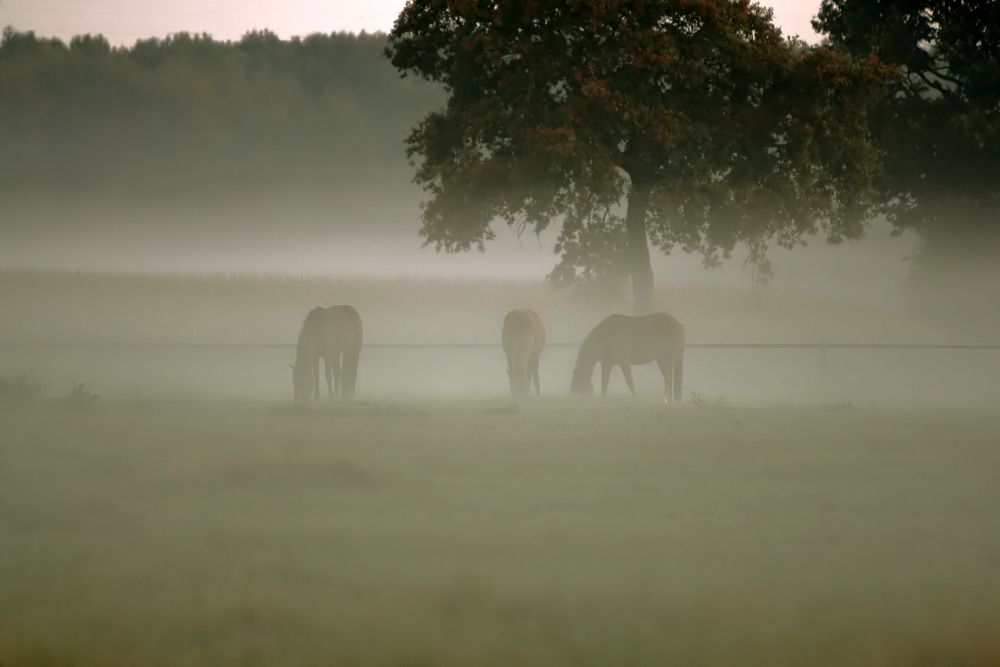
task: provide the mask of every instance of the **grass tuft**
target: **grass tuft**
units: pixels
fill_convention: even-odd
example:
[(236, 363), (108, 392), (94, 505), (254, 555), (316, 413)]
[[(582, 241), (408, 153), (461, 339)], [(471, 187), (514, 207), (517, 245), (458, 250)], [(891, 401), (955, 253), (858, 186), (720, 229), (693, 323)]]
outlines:
[(723, 396), (721, 395), (715, 398), (704, 398), (694, 391), (690, 389), (684, 388), (691, 395), (693, 405), (698, 409), (717, 409), (725, 406), (723, 402)]
[(519, 404), (511, 402), (501, 407), (489, 408), (483, 411), (486, 414), (516, 414), (520, 413)]
[(0, 376), (0, 399), (6, 399), (18, 402), (23, 402), (43, 398), (48, 394), (48, 383), (30, 375), (26, 372), (22, 372), (8, 380), (5, 376)]
[(71, 408), (80, 409), (88, 408), (101, 398), (101, 396), (90, 391), (82, 382), (78, 384), (74, 380), (72, 390), (68, 396), (63, 399), (64, 403)]

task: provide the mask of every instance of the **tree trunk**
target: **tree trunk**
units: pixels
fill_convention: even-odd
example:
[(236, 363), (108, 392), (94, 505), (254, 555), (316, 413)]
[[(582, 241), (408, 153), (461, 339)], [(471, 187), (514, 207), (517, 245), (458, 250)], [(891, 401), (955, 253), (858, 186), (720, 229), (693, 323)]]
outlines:
[(637, 182), (634, 179), (629, 192), (626, 217), (627, 246), (626, 251), (626, 260), (633, 290), (633, 314), (638, 315), (654, 312), (654, 279), (652, 270), (646, 225), (646, 216), (649, 204), (651, 186), (641, 181)]

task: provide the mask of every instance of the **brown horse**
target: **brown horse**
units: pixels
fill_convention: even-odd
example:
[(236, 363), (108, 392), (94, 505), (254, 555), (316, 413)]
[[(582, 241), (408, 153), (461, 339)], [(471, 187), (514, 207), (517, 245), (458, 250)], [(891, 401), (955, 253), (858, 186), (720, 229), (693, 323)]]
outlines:
[(352, 398), (355, 390), (359, 359), (363, 338), (362, 322), (359, 313), (350, 305), (338, 305), (327, 308), (317, 307), (308, 313), (298, 338), (296, 363), (292, 367), (295, 400), (299, 401), (320, 396), (320, 381), (319, 358), (324, 358), (329, 397), (336, 395), (348, 399)]
[(536, 390), (540, 396), (540, 386), (538, 372), (539, 356), (545, 344), (545, 329), (539, 316), (535, 311), (527, 309), (518, 309), (508, 312), (502, 326), (501, 342), (507, 358), (507, 370), (512, 394), (529, 393), (532, 379)]
[(606, 395), (611, 371), (614, 366), (620, 366), (630, 391), (636, 397), (630, 365), (641, 365), (656, 361), (664, 377), (665, 390), (668, 400), (681, 401), (683, 358), (685, 340), (685, 328), (673, 317), (665, 313), (654, 313), (642, 316), (611, 315), (598, 324), (586, 337), (579, 352), (571, 384), (572, 392), (583, 394), (593, 394), (592, 374), (595, 366), (600, 361), (602, 374), (602, 395)]

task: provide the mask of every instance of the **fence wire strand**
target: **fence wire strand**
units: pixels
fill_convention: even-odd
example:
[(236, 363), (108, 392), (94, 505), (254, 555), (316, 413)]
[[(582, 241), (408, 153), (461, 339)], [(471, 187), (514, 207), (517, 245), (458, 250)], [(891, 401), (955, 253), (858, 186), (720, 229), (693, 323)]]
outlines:
[[(927, 350), (1000, 350), (1000, 344), (974, 344), (878, 343), (810, 342), (767, 342), (763, 343), (743, 342), (721, 342), (717, 343), (687, 343), (686, 349), (817, 349), (823, 350), (842, 349)], [(28, 343), (0, 343), (0, 350), (88, 349), (293, 349), (297, 346), (293, 343), (170, 342), (32, 342)], [(370, 349), (502, 349), (499, 343), (443, 343), (367, 343), (362, 347)], [(581, 343), (573, 342), (548, 342), (545, 347), (579, 347)]]

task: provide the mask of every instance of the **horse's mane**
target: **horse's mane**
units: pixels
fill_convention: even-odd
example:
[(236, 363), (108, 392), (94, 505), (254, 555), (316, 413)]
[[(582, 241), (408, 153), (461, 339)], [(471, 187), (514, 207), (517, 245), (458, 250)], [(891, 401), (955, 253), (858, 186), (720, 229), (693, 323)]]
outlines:
[(325, 309), (322, 307), (317, 306), (310, 311), (307, 315), (305, 319), (303, 324), (303, 328), (304, 328), (311, 323), (315, 322), (322, 314)]
[(595, 347), (604, 335), (607, 327), (606, 323), (609, 318), (605, 318), (586, 335), (580, 346), (580, 350), (587, 350), (588, 352), (594, 347)]
[(319, 321), (323, 314), (324, 308), (320, 307), (316, 307), (308, 313), (303, 323), (297, 342), (297, 352), (301, 352), (304, 345), (310, 340), (309, 336), (318, 325)]
[(585, 374), (588, 370), (592, 372), (597, 359), (593, 351), (596, 344), (603, 331), (603, 320), (600, 324), (590, 331), (584, 339), (579, 348), (573, 372), (574, 377), (578, 374)]

